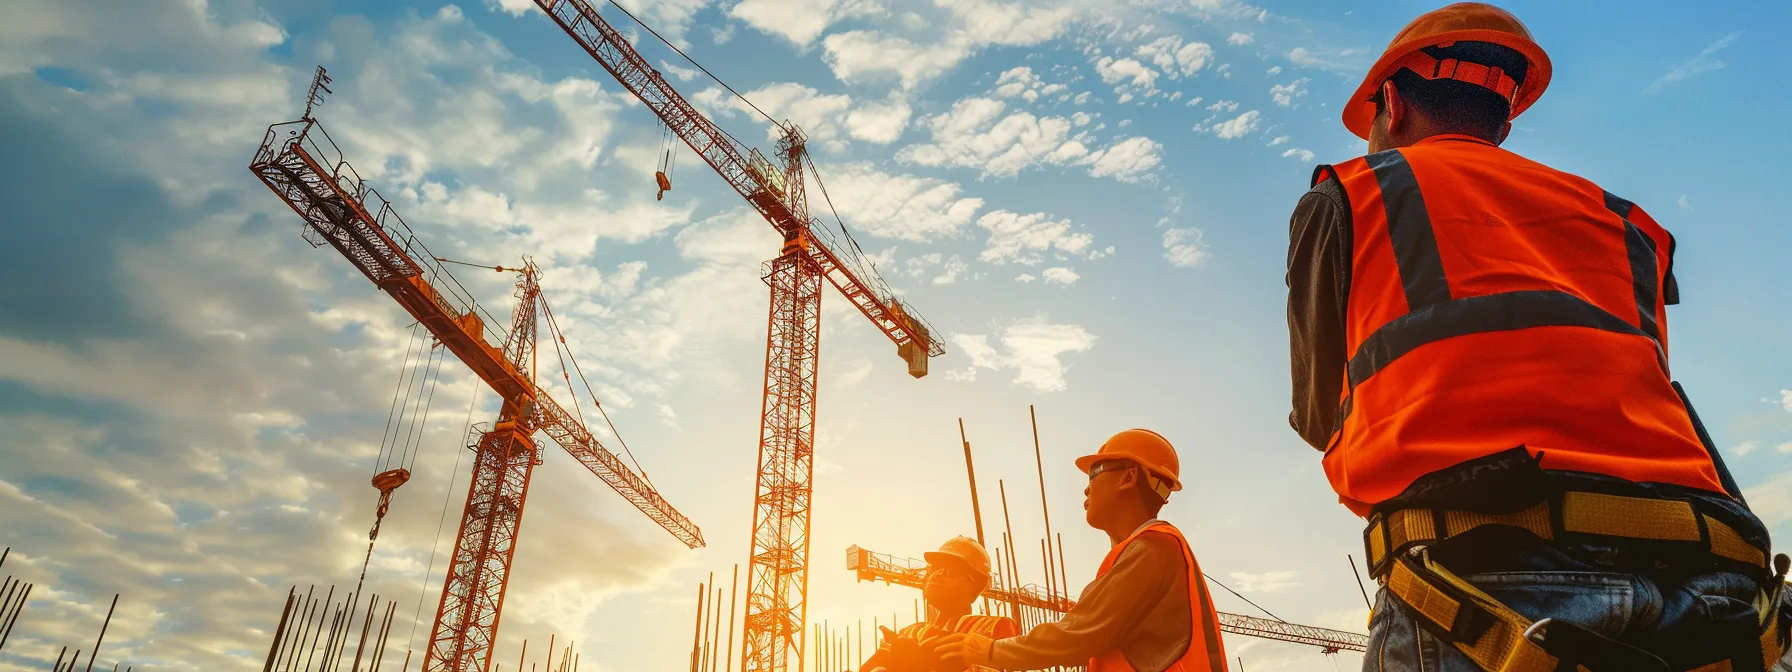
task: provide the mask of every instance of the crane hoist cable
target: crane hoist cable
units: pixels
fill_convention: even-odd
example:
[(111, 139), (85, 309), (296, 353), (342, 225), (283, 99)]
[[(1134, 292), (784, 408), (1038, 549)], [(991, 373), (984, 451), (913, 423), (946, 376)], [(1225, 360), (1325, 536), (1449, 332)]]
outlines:
[[(541, 304), (548, 323), (558, 347), (566, 347), (566, 358), (572, 362), (574, 370), (580, 377), (594, 405), (604, 419), (612, 434), (648, 485), (654, 487), (650, 477), (645, 469), (640, 464), (608, 415), (577, 361), (565, 339), (546, 297), (542, 297)], [(579, 402), (575, 392), (573, 401), (576, 409)]]
[[(450, 482), (444, 489), (444, 495), (439, 516), (438, 528), (432, 541), (432, 553), (428, 564), (420, 582), (420, 589), (412, 630), (407, 640), (407, 650), (414, 650), (416, 630), (421, 621), (421, 612), (428, 589), (429, 576), (433, 571), (433, 565), (436, 560), (450, 502), (454, 492), (454, 485), (463, 456), (470, 451), (464, 450), (455, 450), (456, 457), (454, 466), (449, 472)], [(472, 435), (473, 427), (473, 413), (477, 406), (479, 396), (484, 387), (477, 376), (469, 376), (473, 389), (462, 434), (463, 439)]]
[(680, 49), (674, 44), (662, 36), (650, 26), (638, 18), (632, 13), (614, 0), (608, 0), (610, 4), (616, 7), (636, 23), (646, 29), (652, 35), (700, 70), (750, 107), (775, 126), (781, 124), (755, 105), (748, 99), (711, 72)]

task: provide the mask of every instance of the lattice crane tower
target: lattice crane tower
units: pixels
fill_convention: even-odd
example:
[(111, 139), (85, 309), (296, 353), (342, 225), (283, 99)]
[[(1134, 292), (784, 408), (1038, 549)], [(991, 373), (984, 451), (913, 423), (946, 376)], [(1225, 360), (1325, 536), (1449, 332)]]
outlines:
[(700, 113), (586, 0), (535, 0), (541, 9), (754, 207), (784, 239), (778, 256), (764, 264), (762, 277), (771, 289), (766, 364), (742, 658), (744, 672), (790, 672), (803, 669), (814, 432), (822, 279), (833, 285), (896, 345), (914, 378), (926, 375), (928, 358), (945, 352), (923, 320), (903, 306), (847, 235), (843, 245), (821, 221), (810, 218), (803, 169), (808, 160), (803, 132), (787, 121), (777, 125), (784, 131), (773, 160), (741, 144)]
[(499, 420), (478, 439), (466, 503), (448, 568), (423, 668), (430, 672), (486, 672), (489, 668), (533, 467), (543, 462), (534, 435), (542, 432), (646, 515), (692, 549), (703, 545), (700, 529), (596, 439), (584, 425), (535, 383), (538, 316), (552, 317), (541, 297), (537, 268), (531, 263), (521, 268), (515, 296), (519, 300), (508, 333), (483, 310), (416, 237), (390, 204), (360, 178), (307, 108), (305, 118), (270, 126), (249, 168), (304, 220), (303, 236), (315, 246), (329, 244), (396, 301), (503, 399)]

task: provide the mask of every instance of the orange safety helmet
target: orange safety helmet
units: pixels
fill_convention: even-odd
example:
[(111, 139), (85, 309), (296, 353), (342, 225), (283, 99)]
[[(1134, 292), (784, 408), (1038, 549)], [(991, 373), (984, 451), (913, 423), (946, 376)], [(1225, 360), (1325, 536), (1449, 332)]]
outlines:
[(985, 548), (976, 540), (963, 536), (958, 536), (948, 540), (935, 552), (927, 552), (923, 554), (928, 564), (936, 564), (953, 559), (963, 562), (966, 566), (986, 579), (991, 575), (991, 559)]
[[(1405, 67), (1428, 79), (1452, 79), (1483, 86), (1507, 98), (1511, 105), (1508, 120), (1516, 118), (1536, 101), (1548, 86), (1552, 72), (1550, 60), (1522, 22), (1506, 10), (1484, 3), (1460, 2), (1423, 14), (1412, 21), (1397, 35), (1343, 108), (1342, 119), (1347, 129), (1366, 141), (1375, 115), (1374, 98), (1382, 84)], [(1466, 41), (1490, 43), (1510, 48), (1522, 54), (1528, 64), (1524, 82), (1517, 82), (1497, 68), (1449, 59), (1440, 61), (1425, 54), (1420, 49)]]
[(1179, 478), (1179, 459), (1174, 448), (1166, 438), (1154, 431), (1136, 428), (1123, 431), (1110, 437), (1095, 454), (1076, 458), (1075, 465), (1086, 474), (1099, 461), (1122, 459), (1132, 461), (1163, 482), (1150, 484), (1161, 498), (1167, 500), (1171, 492), (1178, 491), (1182, 488)]

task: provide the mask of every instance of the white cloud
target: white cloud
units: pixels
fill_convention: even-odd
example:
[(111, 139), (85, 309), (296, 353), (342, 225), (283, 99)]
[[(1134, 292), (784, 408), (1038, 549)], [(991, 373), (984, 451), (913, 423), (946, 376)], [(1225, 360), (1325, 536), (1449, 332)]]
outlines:
[(1016, 276), (1016, 281), (1023, 283), (1031, 283), (1037, 280), (1037, 277), (1031, 274), (1023, 274)]
[(1036, 88), (1041, 81), (1029, 66), (1018, 66), (1002, 73), (999, 77), (993, 94), (1004, 97), (1017, 97), (1025, 92)]
[(1163, 146), (1146, 137), (1130, 137), (1116, 142), (1109, 147), (1090, 153), (1083, 162), (1090, 165), (1090, 176), (1095, 177), (1111, 177), (1124, 182), (1136, 182), (1146, 177), (1161, 161), (1160, 154)]
[(1076, 123), (1065, 117), (1039, 117), (1025, 110), (1007, 113), (1006, 104), (996, 99), (973, 97), (957, 101), (950, 111), (924, 119), (919, 123), (931, 131), (933, 143), (909, 145), (896, 154), (897, 161), (924, 166), (977, 168), (984, 177), (1010, 178), (1030, 168), (1046, 165), (1071, 166), (1090, 166), (1090, 175), (1130, 182), (1144, 178), (1160, 161), (1160, 144), (1145, 138), (1123, 138), (1109, 146), (1090, 150), (1086, 133), (1071, 134)]
[(892, 175), (878, 170), (867, 161), (844, 164), (822, 164), (825, 183), (841, 215), (855, 232), (867, 233), (876, 237), (915, 242), (927, 242), (955, 236), (967, 225), (984, 203), (983, 199), (963, 196), (960, 185), (940, 179), (906, 174)]
[(1768, 479), (1753, 487), (1745, 488), (1744, 495), (1752, 510), (1761, 520), (1770, 529), (1792, 520), (1792, 470), (1786, 470)]
[(1272, 76), (1282, 73), (1282, 69), (1279, 65), (1277, 66), (1273, 66), (1267, 71), (1267, 75)]
[(1787, 442), (1776, 445), (1775, 451), (1784, 454), (1792, 454), (1792, 442)]
[(1251, 33), (1233, 32), (1227, 39), (1228, 44), (1239, 46), (1248, 45), (1254, 42), (1254, 35)]
[[(804, 130), (813, 145), (837, 152), (844, 150), (849, 139), (860, 140), (880, 145), (895, 142), (908, 126), (913, 112), (907, 102), (895, 96), (885, 101), (857, 102), (848, 94), (825, 94), (813, 88), (792, 81), (765, 85), (744, 94), (756, 106), (774, 119), (791, 121)], [(717, 108), (724, 114), (738, 114), (758, 122), (764, 119), (743, 100), (723, 93), (719, 87), (710, 87), (691, 97), (702, 106)], [(766, 121), (766, 140), (775, 141), (784, 135), (781, 128)]]
[(1069, 268), (1063, 267), (1052, 267), (1045, 269), (1042, 273), (1044, 284), (1053, 284), (1069, 286), (1074, 285), (1081, 276)]
[(1297, 158), (1304, 162), (1310, 162), (1314, 160), (1315, 156), (1314, 152), (1305, 149), (1291, 148), (1282, 153), (1281, 157), (1290, 157)]
[(1065, 354), (1086, 352), (1093, 347), (1096, 337), (1079, 325), (1050, 323), (1044, 315), (1006, 325), (999, 331), (999, 347), (990, 345), (988, 334), (953, 334), (951, 340), (957, 350), (970, 359), (970, 365), (953, 376), (959, 380), (973, 380), (977, 369), (1012, 370), (1015, 374), (1012, 383), (1041, 392), (1064, 391), (1068, 386), (1065, 376), (1068, 366), (1061, 360)]
[[(1006, 3), (995, 0), (936, 0), (935, 4), (949, 12), (945, 39), (935, 44), (921, 44), (877, 31), (857, 30), (832, 34), (823, 39), (824, 58), (838, 79), (851, 83), (871, 82), (881, 77), (895, 76), (905, 90), (945, 73), (974, 53), (987, 46), (1028, 46), (1054, 38), (1062, 33), (1074, 16), (1074, 7), (1028, 7), (1022, 2)], [(924, 25), (925, 19), (915, 16)]]
[(1356, 48), (1316, 52), (1297, 46), (1288, 53), (1287, 57), (1291, 63), (1298, 66), (1315, 68), (1340, 73), (1359, 73), (1368, 67), (1366, 49)]
[(1780, 402), (1783, 408), (1788, 412), (1792, 412), (1792, 390), (1783, 389), (1780, 390), (1781, 400)]
[(1243, 592), (1279, 592), (1300, 587), (1302, 583), (1297, 579), (1302, 575), (1302, 571), (1273, 571), (1257, 573), (1230, 572), (1229, 577), (1235, 581), (1236, 590)]
[(492, 11), (503, 11), (514, 16), (520, 16), (529, 11), (538, 8), (533, 0), (486, 0), (486, 4)]
[(1272, 147), (1287, 143), (1291, 140), (1291, 136), (1278, 136), (1273, 139), (1266, 145)]
[(1739, 31), (1724, 35), (1706, 47), (1697, 55), (1691, 59), (1675, 66), (1659, 77), (1645, 90), (1649, 93), (1656, 93), (1665, 87), (1727, 66), (1727, 62), (1714, 58), (1715, 54), (1737, 43), (1743, 34)]
[(1288, 84), (1282, 85), (1273, 85), (1270, 90), (1273, 101), (1278, 105), (1286, 107), (1291, 106), (1295, 98), (1302, 97), (1307, 94), (1306, 86), (1311, 80), (1307, 78), (1300, 78)]
[(1682, 208), (1691, 211), (1693, 209), (1689, 202), (1689, 199), (1687, 195), (1682, 195), (1678, 198), (1677, 205)]
[(998, 265), (1010, 263), (1033, 265), (1043, 261), (1045, 252), (1053, 250), (1062, 255), (1083, 256), (1094, 241), (1089, 233), (1073, 232), (1069, 220), (1052, 220), (1042, 213), (1024, 215), (1002, 210), (983, 215), (976, 224), (990, 233), (987, 243), (980, 257), (984, 261)]
[(1104, 82), (1111, 84), (1120, 84), (1116, 89), (1117, 93), (1129, 87), (1145, 93), (1156, 92), (1155, 81), (1158, 73), (1150, 68), (1146, 67), (1138, 61), (1130, 58), (1116, 59), (1109, 57), (1103, 57), (1094, 64), (1098, 74)]
[[(1231, 112), (1236, 110), (1239, 106), (1238, 101), (1224, 100), (1220, 100), (1206, 107), (1207, 110), (1218, 112)], [(1197, 101), (1190, 101), (1192, 103)]]
[(971, 53), (970, 46), (961, 42), (949, 42), (936, 45), (919, 45), (904, 38), (884, 35), (873, 31), (855, 30), (830, 35), (823, 40), (824, 58), (837, 78), (844, 82), (856, 84), (870, 82), (884, 75), (894, 75), (905, 89), (938, 76), (955, 66)]
[(1178, 36), (1171, 35), (1162, 37), (1140, 46), (1135, 51), (1135, 55), (1150, 62), (1173, 79), (1183, 76), (1191, 76), (1206, 66), (1212, 59), (1214, 52), (1210, 45), (1200, 42), (1186, 42)]
[(1747, 456), (1759, 447), (1759, 443), (1755, 441), (1745, 441), (1732, 448), (1730, 452), (1738, 457)]
[(1245, 112), (1230, 120), (1215, 124), (1212, 128), (1212, 132), (1221, 139), (1233, 139), (1244, 136), (1256, 131), (1260, 125), (1260, 113), (1254, 109)]
[(1165, 230), (1161, 243), (1165, 249), (1164, 258), (1174, 266), (1182, 268), (1192, 268), (1199, 265), (1210, 256), (1207, 245), (1203, 241), (1203, 232), (1196, 228), (1173, 228)]
[(760, 31), (783, 38), (798, 46), (807, 45), (822, 33), (830, 23), (836, 0), (742, 0), (729, 11), (729, 15)]

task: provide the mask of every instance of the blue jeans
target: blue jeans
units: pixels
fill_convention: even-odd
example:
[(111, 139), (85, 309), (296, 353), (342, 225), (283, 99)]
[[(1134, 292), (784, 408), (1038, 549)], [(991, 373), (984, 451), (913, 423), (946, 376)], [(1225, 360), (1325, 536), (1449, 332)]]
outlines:
[[(1465, 574), (1463, 578), (1528, 619), (1551, 618), (1574, 623), (1600, 635), (1644, 649), (1667, 662), (1672, 670), (1685, 670), (1743, 654), (1758, 633), (1753, 602), (1759, 589), (1755, 579), (1733, 572), (1697, 573), (1670, 582), (1612, 569), (1618, 562), (1587, 564), (1550, 545), (1527, 553), (1512, 571)], [(1378, 593), (1363, 670), (1367, 672), (1474, 672), (1481, 669), (1450, 644), (1420, 627), (1415, 613), (1384, 589)], [(1619, 551), (1597, 547), (1574, 547), (1575, 557), (1607, 559)]]

